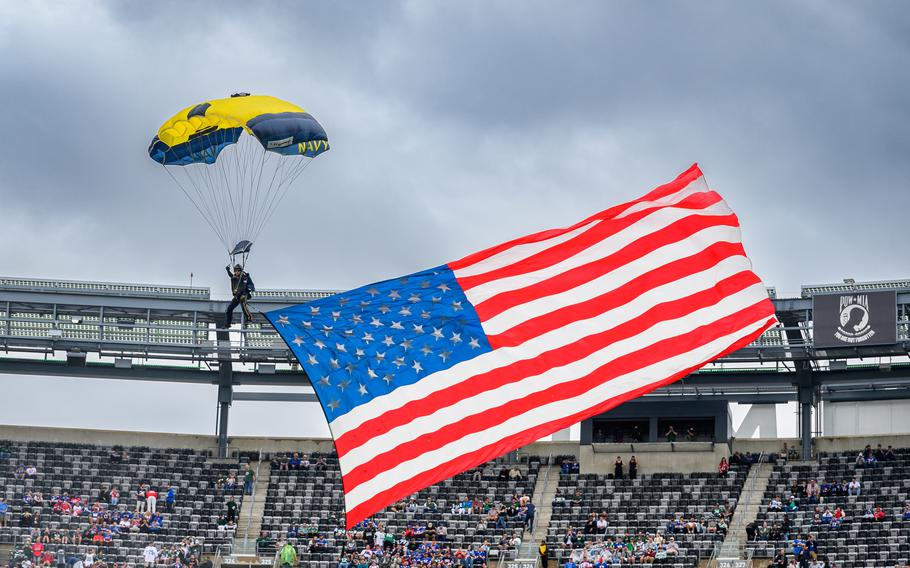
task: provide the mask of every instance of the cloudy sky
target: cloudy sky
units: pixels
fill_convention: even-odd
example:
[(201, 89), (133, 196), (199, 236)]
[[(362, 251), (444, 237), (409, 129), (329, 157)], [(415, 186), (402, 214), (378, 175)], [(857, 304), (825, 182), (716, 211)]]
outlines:
[[(909, 277), (904, 244), (910, 200), (910, 12), (902, 2), (664, 2), (430, 2), (310, 3), (86, 2), (0, 4), (0, 91), (8, 121), (0, 141), (0, 207), (6, 239), (0, 275), (183, 284), (190, 280), (226, 295), (221, 244), (145, 149), (158, 126), (181, 107), (238, 91), (270, 94), (298, 103), (316, 116), (328, 132), (333, 150), (315, 160), (258, 240), (250, 268), (262, 288), (346, 288), (439, 264), (520, 234), (565, 225), (618, 202), (637, 196), (697, 162), (741, 218), (745, 242), (758, 274), (784, 294), (797, 294), (801, 283)], [(194, 416), (192, 400), (215, 399), (209, 389), (143, 386), (141, 390), (189, 405), (163, 421), (179, 431), (210, 431), (214, 415)], [(93, 399), (120, 388), (127, 399), (141, 387), (5, 378), (2, 386), (15, 399), (44, 381)], [(4, 408), (0, 422), (51, 423), (84, 419), (36, 416)], [(257, 411), (235, 404), (237, 433), (256, 432)], [(297, 434), (299, 406), (290, 406), (278, 433)], [(316, 407), (303, 433), (321, 431), (321, 414)]]

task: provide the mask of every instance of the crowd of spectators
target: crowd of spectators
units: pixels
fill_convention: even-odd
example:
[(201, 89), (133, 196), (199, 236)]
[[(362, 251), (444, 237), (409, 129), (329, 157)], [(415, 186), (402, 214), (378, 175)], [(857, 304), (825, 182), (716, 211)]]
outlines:
[(305, 453), (294, 452), (289, 455), (285, 453), (278, 453), (272, 458), (271, 463), (272, 468), (280, 470), (309, 470), (324, 471), (329, 467), (324, 457), (318, 456), (315, 461), (311, 461), (310, 457)]
[(678, 556), (680, 550), (674, 536), (665, 536), (658, 533), (639, 533), (637, 534), (620, 534), (608, 536), (601, 536), (597, 540), (585, 542), (583, 546), (573, 548), (564, 564), (564, 568), (607, 568), (614, 565), (635, 564), (650, 564)]
[[(63, 546), (65, 542), (48, 541), (44, 538), (35, 538), (30, 536), (25, 538), (10, 554), (8, 568), (134, 568), (131, 564), (110, 560), (104, 547), (91, 546), (83, 553), (68, 552)], [(143, 548), (142, 555), (145, 567), (195, 568), (199, 566), (202, 550), (201, 545), (197, 539), (186, 537), (181, 542), (168, 546), (152, 543)]]

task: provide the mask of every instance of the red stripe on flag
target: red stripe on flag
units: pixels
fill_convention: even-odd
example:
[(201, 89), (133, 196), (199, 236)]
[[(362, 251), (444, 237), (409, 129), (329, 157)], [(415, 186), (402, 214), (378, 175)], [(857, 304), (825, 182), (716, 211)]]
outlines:
[[(551, 433), (572, 425), (584, 419), (607, 411), (625, 402), (681, 379), (705, 364), (700, 362), (667, 378), (621, 394), (583, 411), (538, 425), (469, 453), (461, 455), (435, 468), (421, 472), (409, 479), (399, 483), (386, 490), (377, 493), (370, 499), (347, 511), (346, 516), (346, 524), (349, 529), (371, 514), (405, 496), (518, 448), (533, 442)], [(764, 300), (752, 307), (764, 304), (770, 306), (771, 315), (759, 330), (740, 339), (718, 354), (717, 359), (746, 346), (777, 322), (773, 315), (773, 307), (768, 300)], [(343, 481), (346, 495), (349, 491), (348, 476), (344, 476)], [(740, 329), (751, 323), (760, 321), (761, 317), (735, 327)], [(700, 328), (705, 331), (718, 323)], [(727, 318), (731, 324), (736, 315)]]
[(644, 201), (652, 201), (681, 190), (694, 181), (703, 176), (697, 164), (693, 164), (690, 168), (681, 174), (673, 181), (657, 187), (646, 195), (636, 200), (609, 208), (569, 227), (544, 231), (529, 235), (480, 251), (448, 264), (449, 268), (453, 270), (459, 270), (496, 255), (517, 245), (537, 242), (561, 235), (576, 229), (598, 219), (608, 219), (620, 214), (637, 203)]
[(650, 290), (711, 268), (723, 260), (735, 256), (746, 256), (741, 243), (720, 241), (712, 244), (703, 250), (684, 258), (662, 265), (631, 280), (620, 287), (594, 298), (575, 304), (565, 306), (525, 321), (500, 334), (487, 336), (488, 341), (493, 349), (516, 346), (551, 330), (560, 328), (573, 322), (591, 318), (615, 308), (624, 305)]
[[(459, 383), (433, 392), (422, 399), (410, 401), (404, 405), (365, 422), (355, 430), (351, 430), (336, 439), (336, 449), (340, 457), (399, 426), (410, 422), (416, 418), (430, 415), (440, 409), (455, 405), (465, 399), (582, 359), (610, 344), (632, 337), (650, 328), (661, 321), (679, 318), (695, 310), (714, 305), (723, 296), (716, 287), (676, 300), (657, 305), (634, 319), (623, 322), (615, 327), (586, 337), (574, 343), (545, 352), (530, 359), (523, 360), (470, 377)], [(757, 276), (747, 271), (726, 279), (724, 288), (733, 293), (759, 282)], [(488, 415), (494, 420), (502, 421), (502, 415), (492, 412)], [(369, 478), (384, 468), (378, 467), (370, 470)], [(401, 451), (392, 456), (396, 461), (401, 461)], [(430, 435), (435, 437), (441, 435), (438, 431)], [(346, 474), (347, 479), (352, 477), (353, 471)]]
[(660, 230), (646, 235), (613, 254), (548, 278), (520, 289), (502, 292), (474, 306), (479, 320), (484, 322), (509, 309), (533, 300), (567, 291), (609, 273), (662, 247), (685, 240), (700, 231), (711, 227), (720, 226), (738, 227), (738, 220), (734, 214), (722, 216), (694, 215), (681, 219)]
[[(616, 234), (658, 210), (668, 208), (665, 204), (642, 210), (608, 223), (601, 223), (565, 242), (539, 252), (518, 262), (485, 273), (472, 276), (460, 277), (458, 281), (463, 290), (467, 291), (479, 285), (503, 278), (529, 273), (561, 262), (587, 249)], [(721, 196), (714, 191), (692, 194), (671, 207), (676, 209), (702, 210), (723, 200)]]

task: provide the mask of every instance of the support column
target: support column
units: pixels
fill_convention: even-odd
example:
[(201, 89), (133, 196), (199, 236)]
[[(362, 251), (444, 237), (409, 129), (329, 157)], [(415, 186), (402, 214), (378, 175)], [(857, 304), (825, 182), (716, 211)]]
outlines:
[[(216, 433), (218, 448), (218, 458), (228, 457), (228, 441), (229, 413), (233, 395), (232, 362), (230, 347), (230, 338), (228, 330), (220, 330), (216, 332), (217, 358), (219, 362), (218, 397), (218, 420)], [(218, 314), (214, 314), (217, 321)]]
[(232, 400), (232, 385), (218, 385), (218, 421), (217, 428), (218, 458), (227, 458), (228, 442), (229, 412)]
[(797, 371), (798, 404), (800, 405), (800, 422), (801, 454), (803, 460), (811, 459), (812, 443), (812, 411), (815, 404), (815, 391), (814, 378), (809, 361), (802, 361), (798, 364)]

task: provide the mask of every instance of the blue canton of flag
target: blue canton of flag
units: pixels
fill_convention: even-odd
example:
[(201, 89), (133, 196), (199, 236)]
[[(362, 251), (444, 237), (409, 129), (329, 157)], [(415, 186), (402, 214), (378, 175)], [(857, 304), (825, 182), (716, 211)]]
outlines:
[(353, 408), (388, 392), (491, 350), (473, 306), (468, 302), (449, 267), (442, 266), (403, 277), (377, 283), (323, 299), (267, 313), (266, 317), (289, 343), (291, 349), (308, 374), (329, 421), (347, 413)]

